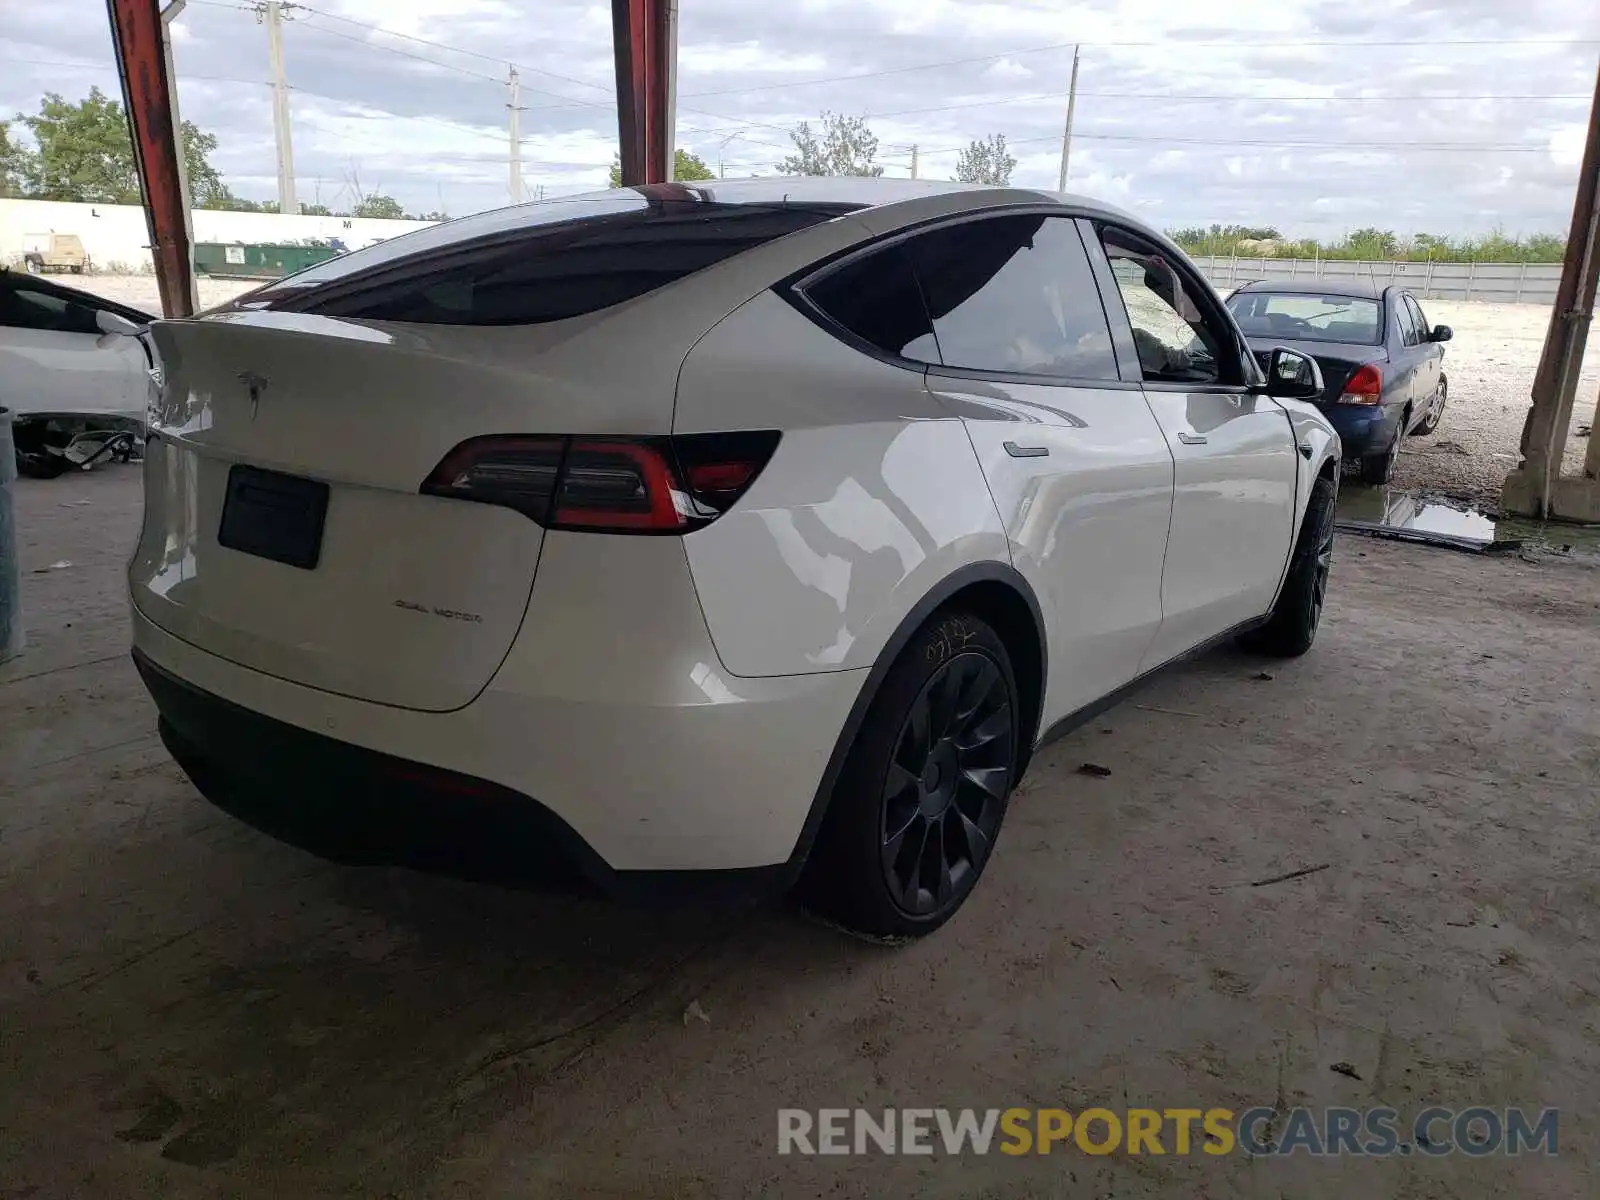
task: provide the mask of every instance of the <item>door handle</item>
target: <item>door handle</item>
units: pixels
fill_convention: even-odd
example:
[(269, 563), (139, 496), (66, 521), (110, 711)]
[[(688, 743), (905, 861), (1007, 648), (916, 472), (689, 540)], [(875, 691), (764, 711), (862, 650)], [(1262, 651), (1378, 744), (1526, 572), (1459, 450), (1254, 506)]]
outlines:
[(1178, 440), (1183, 444), (1188, 445), (1202, 445), (1207, 443), (1207, 438), (1203, 435), (1184, 432), (1177, 433)]
[(1004, 441), (1003, 447), (1007, 454), (1016, 458), (1042, 457), (1050, 454), (1047, 446), (1021, 446), (1012, 441)]

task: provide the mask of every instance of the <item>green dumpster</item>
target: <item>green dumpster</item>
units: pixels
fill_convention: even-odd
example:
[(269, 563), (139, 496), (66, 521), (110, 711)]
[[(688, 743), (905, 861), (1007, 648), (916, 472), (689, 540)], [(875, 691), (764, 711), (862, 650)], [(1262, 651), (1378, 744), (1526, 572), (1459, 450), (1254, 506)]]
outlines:
[(339, 252), (331, 247), (264, 243), (208, 243), (195, 243), (194, 250), (195, 268), (198, 274), (221, 278), (266, 279), (279, 278), (335, 257)]

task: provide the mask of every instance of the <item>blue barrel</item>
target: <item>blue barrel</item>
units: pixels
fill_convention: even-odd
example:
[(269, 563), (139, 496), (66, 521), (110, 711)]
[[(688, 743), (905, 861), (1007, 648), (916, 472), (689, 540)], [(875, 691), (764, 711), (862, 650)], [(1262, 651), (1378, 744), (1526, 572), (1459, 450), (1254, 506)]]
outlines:
[(13, 482), (17, 476), (13, 434), (13, 413), (0, 406), (0, 663), (21, 654), (25, 642), (21, 606), (21, 576), (14, 502)]

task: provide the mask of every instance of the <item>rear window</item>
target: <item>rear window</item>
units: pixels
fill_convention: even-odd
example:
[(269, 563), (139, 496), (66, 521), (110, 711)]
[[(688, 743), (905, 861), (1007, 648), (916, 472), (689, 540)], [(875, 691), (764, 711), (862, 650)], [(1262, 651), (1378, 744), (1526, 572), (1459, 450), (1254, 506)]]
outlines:
[(443, 225), (324, 263), (250, 294), (240, 306), (363, 319), (454, 325), (532, 325), (568, 319), (627, 302), (758, 246), (855, 210), (848, 205), (726, 204), (660, 195), (664, 188), (608, 193), (602, 198), (528, 206)]
[(1380, 302), (1369, 298), (1291, 293), (1244, 292), (1229, 298), (1228, 305), (1243, 332), (1248, 336), (1274, 337), (1293, 340), (1365, 344), (1379, 344), (1382, 340), (1382, 307)]

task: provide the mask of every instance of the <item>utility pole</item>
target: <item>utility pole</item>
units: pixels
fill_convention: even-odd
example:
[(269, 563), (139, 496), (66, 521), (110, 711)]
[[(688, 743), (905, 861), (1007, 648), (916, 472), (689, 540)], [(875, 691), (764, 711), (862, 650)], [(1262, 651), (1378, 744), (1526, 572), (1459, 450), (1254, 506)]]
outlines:
[(670, 182), (676, 181), (676, 138), (677, 76), (679, 9), (678, 0), (666, 0), (666, 30), (667, 44), (666, 63), (665, 132), (666, 154), (665, 181)]
[(1547, 520), (1554, 516), (1600, 524), (1600, 457), (1590, 445), (1582, 476), (1562, 479), (1563, 462), (1587, 338), (1600, 285), (1600, 76), (1598, 72), (1579, 173), (1563, 271), (1532, 390), (1532, 402), (1520, 440), (1523, 463), (1508, 475), (1503, 488), (1502, 505), (1506, 510)]
[(517, 70), (513, 65), (509, 70), (508, 82), (509, 98), (507, 105), (509, 112), (509, 182), (510, 200), (512, 204), (520, 204), (524, 198), (521, 157), (520, 135), (520, 83)]
[(1058, 183), (1058, 191), (1065, 191), (1067, 184), (1075, 105), (1078, 80), (1081, 46), (1075, 46), (1073, 59)]
[(718, 179), (725, 178), (724, 152), (729, 144), (743, 135), (739, 131), (720, 139), (718, 147)]
[(193, 199), (187, 172), (186, 148), (180, 111), (170, 25), (182, 12), (188, 0), (171, 0), (160, 13), (163, 52), (168, 83), (169, 107), (172, 126), (178, 146), (177, 163), (183, 221), (190, 262), (189, 281), (191, 312), (199, 311), (198, 285), (193, 266), (193, 251), (194, 239), (192, 209)]
[(911, 156), (910, 177), (916, 180), (919, 176), (919, 148), (917, 144), (913, 144), (911, 148)]
[(294, 5), (277, 0), (266, 0), (256, 8), (258, 21), (264, 20), (267, 28), (269, 56), (273, 77), (274, 98), (273, 109), (277, 157), (279, 213), (289, 215), (298, 214), (299, 209), (296, 201), (288, 87), (285, 77), (282, 42), (282, 23), (285, 13), (293, 10)]

